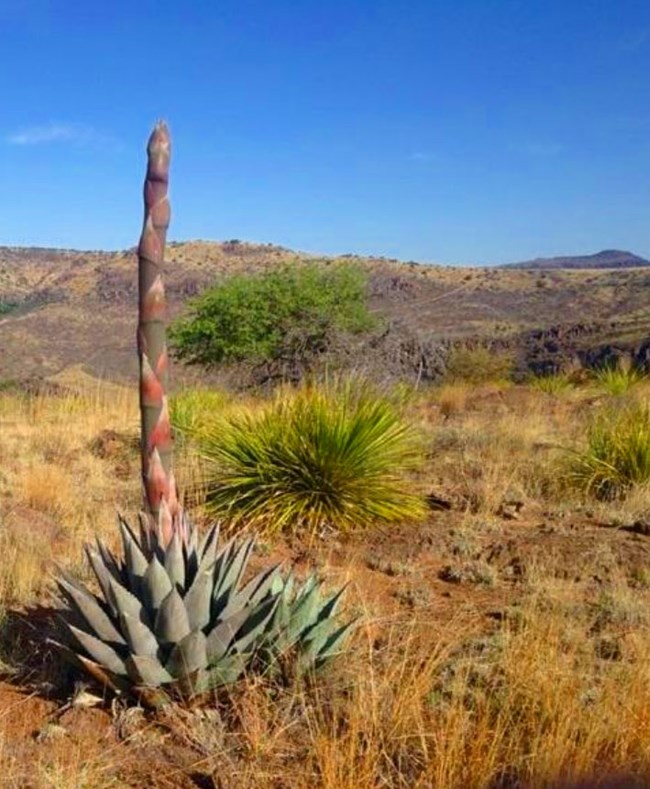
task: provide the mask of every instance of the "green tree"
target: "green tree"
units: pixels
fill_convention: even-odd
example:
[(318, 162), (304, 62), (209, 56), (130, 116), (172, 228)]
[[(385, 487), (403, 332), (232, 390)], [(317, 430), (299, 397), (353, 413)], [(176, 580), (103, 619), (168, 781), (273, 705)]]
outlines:
[(334, 339), (342, 334), (358, 334), (376, 326), (376, 319), (368, 309), (366, 297), (367, 277), (362, 268), (353, 264), (291, 263), (260, 274), (231, 276), (205, 292), (191, 303), (189, 315), (173, 323), (170, 334), (176, 356), (190, 363), (211, 367), (222, 363), (244, 361), (261, 365), (291, 364), (303, 370), (309, 369), (312, 362), (330, 349)]

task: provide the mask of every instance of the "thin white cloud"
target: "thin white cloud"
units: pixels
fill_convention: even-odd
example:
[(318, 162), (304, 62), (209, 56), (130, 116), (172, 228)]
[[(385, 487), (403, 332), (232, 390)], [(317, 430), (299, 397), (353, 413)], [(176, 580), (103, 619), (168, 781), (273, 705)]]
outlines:
[(78, 145), (115, 145), (116, 141), (112, 138), (91, 126), (78, 124), (60, 123), (51, 122), (43, 125), (33, 126), (20, 129), (6, 136), (6, 142), (11, 145), (22, 146), (32, 146), (62, 143)]

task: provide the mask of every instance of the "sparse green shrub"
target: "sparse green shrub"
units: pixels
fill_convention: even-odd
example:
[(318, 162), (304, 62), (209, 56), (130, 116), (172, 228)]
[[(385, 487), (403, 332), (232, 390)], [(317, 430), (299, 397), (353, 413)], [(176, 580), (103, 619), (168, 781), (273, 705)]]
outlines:
[(573, 388), (573, 383), (570, 377), (563, 373), (550, 373), (550, 374), (535, 376), (530, 379), (529, 383), (532, 388), (549, 395), (558, 395)]
[(188, 362), (210, 367), (226, 362), (250, 362), (254, 364), (295, 363), (306, 365), (325, 352), (336, 332), (358, 333), (372, 328), (377, 322), (366, 305), (366, 275), (362, 268), (354, 264), (342, 263), (328, 266), (316, 263), (302, 264), (290, 264), (256, 275), (237, 275), (229, 278), (204, 293), (193, 302), (189, 315), (173, 324), (170, 330), (172, 345), (178, 357)]
[(206, 462), (209, 479), (205, 495), (208, 508), (213, 512), (238, 522), (254, 523), (274, 531), (304, 527), (314, 529), (327, 525), (344, 530), (377, 522), (389, 522), (417, 516), (423, 511), (420, 499), (409, 491), (403, 474), (418, 458), (418, 443), (414, 431), (402, 418), (398, 406), (388, 398), (376, 394), (369, 387), (348, 382), (317, 387), (304, 386), (297, 391), (283, 391), (265, 408), (233, 415), (199, 438), (203, 458)]
[(453, 348), (450, 353), (446, 364), (445, 382), (450, 383), (462, 382), (476, 384), (508, 380), (512, 375), (514, 364), (513, 356), (506, 351), (499, 351), (482, 346), (472, 347), (460, 345)]
[(598, 386), (607, 393), (613, 396), (620, 396), (627, 393), (631, 388), (642, 381), (646, 376), (640, 371), (633, 367), (626, 367), (620, 366), (605, 366), (595, 371), (594, 378)]
[(603, 499), (613, 499), (623, 496), (632, 486), (650, 483), (650, 408), (647, 403), (631, 403), (619, 409), (610, 408), (598, 415), (589, 428), (587, 438), (587, 449), (574, 456), (571, 472), (573, 480), (587, 492)]

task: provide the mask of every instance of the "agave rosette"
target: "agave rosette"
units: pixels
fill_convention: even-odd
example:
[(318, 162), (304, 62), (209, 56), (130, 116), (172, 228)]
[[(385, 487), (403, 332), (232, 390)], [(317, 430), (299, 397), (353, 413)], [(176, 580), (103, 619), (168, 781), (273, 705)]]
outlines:
[(270, 672), (290, 653), (293, 657), (296, 672), (320, 668), (340, 650), (352, 623), (341, 625), (333, 616), (343, 589), (323, 599), (320, 582), (313, 576), (297, 592), (293, 577), (283, 578), (277, 564), (242, 584), (254, 541), (250, 538), (219, 547), (219, 527), (215, 524), (200, 541), (194, 527), (183, 514), (183, 525), (167, 543), (163, 526), (151, 530), (148, 519), (142, 519), (138, 537), (123, 518), (118, 519), (123, 548), (120, 558), (98, 539), (96, 547), (86, 546), (86, 552), (100, 591), (97, 595), (62, 571), (57, 583), (67, 604), (62, 613), (70, 643), (60, 646), (73, 661), (102, 684), (122, 693), (132, 693), (149, 705), (159, 705), (174, 697), (189, 698), (235, 681), (250, 667)]

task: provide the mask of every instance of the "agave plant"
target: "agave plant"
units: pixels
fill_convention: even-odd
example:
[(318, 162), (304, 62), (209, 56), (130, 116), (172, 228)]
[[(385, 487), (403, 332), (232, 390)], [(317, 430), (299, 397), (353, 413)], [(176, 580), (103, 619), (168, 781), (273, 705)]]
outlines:
[(253, 546), (253, 540), (231, 541), (219, 550), (219, 527), (214, 525), (199, 543), (195, 528), (186, 520), (184, 531), (189, 539), (184, 543), (177, 532), (167, 544), (163, 525), (151, 532), (148, 519), (143, 519), (138, 538), (124, 519), (119, 520), (124, 553), (120, 558), (102, 543), (85, 549), (100, 590), (96, 595), (62, 571), (57, 583), (67, 604), (62, 613), (68, 636), (68, 645), (57, 644), (75, 663), (102, 684), (119, 692), (132, 694), (149, 706), (159, 706), (174, 697), (189, 698), (237, 680), (249, 667), (272, 672), (276, 662), (290, 653), (295, 657), (293, 673), (322, 668), (340, 649), (352, 623), (341, 625), (332, 617), (344, 589), (322, 600), (319, 581), (312, 577), (296, 594), (292, 575), (284, 580), (277, 565), (241, 584)]
[(323, 597), (322, 592), (322, 582), (315, 574), (310, 575), (301, 587), (297, 587), (293, 574), (285, 578), (277, 573), (272, 580), (272, 594), (278, 594), (278, 603), (265, 630), (258, 652), (259, 663), (270, 673), (283, 673), (285, 677), (319, 669), (326, 665), (334, 655), (340, 653), (354, 625), (354, 619), (343, 624), (334, 616), (346, 587), (342, 587), (335, 592)]

